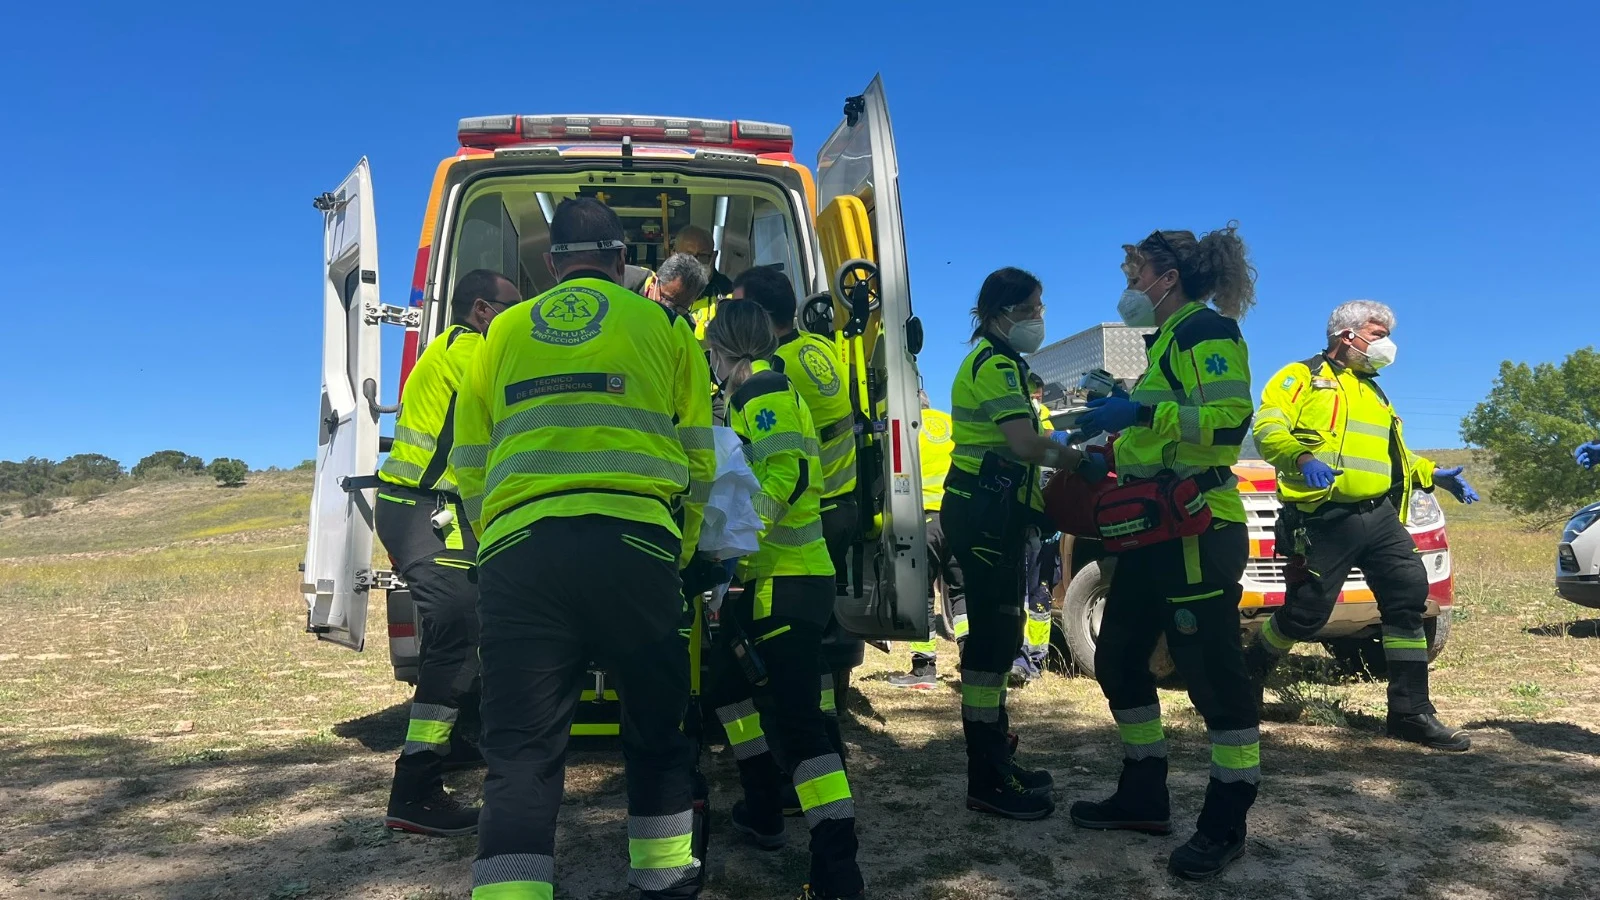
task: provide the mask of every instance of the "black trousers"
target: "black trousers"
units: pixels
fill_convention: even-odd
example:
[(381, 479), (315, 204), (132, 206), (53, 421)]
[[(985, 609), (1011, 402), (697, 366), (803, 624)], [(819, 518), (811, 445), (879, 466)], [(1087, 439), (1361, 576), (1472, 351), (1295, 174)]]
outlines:
[(1120, 729), (1125, 751), (1125, 772), (1118, 794), (1134, 808), (1165, 807), (1166, 746), (1155, 679), (1149, 668), (1150, 657), (1162, 633), (1195, 707), (1205, 721), (1212, 746), (1211, 776), (1199, 823), (1200, 830), (1219, 838), (1244, 827), (1246, 812), (1255, 800), (1260, 777), (1258, 712), (1239, 637), (1240, 582), (1250, 551), (1245, 524), (1219, 522), (1201, 536), (1169, 541), (1117, 555), (1095, 655), (1096, 675)]
[(409, 588), (419, 616), (419, 668), (405, 744), (396, 765), (396, 786), (406, 793), (419, 794), (441, 781), (443, 761), (453, 740), (476, 738), (479, 624), (476, 607), (477, 589), (469, 577), (478, 546), (458, 507), (454, 509), (455, 521), (443, 532), (433, 528), (430, 519), (441, 507), (436, 493), (385, 486), (379, 490), (375, 530)]
[(1314, 639), (1330, 618), (1350, 570), (1359, 565), (1377, 601), (1383, 632), (1383, 644), (1389, 668), (1388, 702), (1390, 711), (1397, 714), (1435, 713), (1429, 697), (1427, 642), (1423, 624), (1429, 587), (1426, 571), (1414, 542), (1391, 502), (1387, 498), (1356, 504), (1325, 504), (1309, 515), (1286, 508), (1281, 514), (1293, 546), (1281, 549), (1291, 559), (1285, 601), (1264, 626), (1263, 641), (1280, 653), (1294, 642)]
[(1008, 719), (1005, 700), (1008, 674), (1021, 646), (1023, 634), (1023, 583), (1026, 529), (1017, 523), (983, 521), (975, 514), (973, 501), (948, 490), (942, 503), (941, 520), (945, 536), (963, 574), (969, 631), (961, 653), (963, 729), (967, 748), (969, 780), (982, 787), (999, 778), (1009, 764)]
[[(925, 515), (925, 526), (930, 583), (930, 610), (933, 599), (931, 595), (935, 580), (942, 581), (944, 602), (943, 615), (950, 632), (948, 636), (960, 646), (964, 645), (969, 631), (967, 615), (965, 583), (960, 563), (955, 557), (943, 529), (941, 514), (939, 510), (926, 510)], [(937, 662), (937, 643), (931, 633), (929, 641), (911, 643), (913, 669)]]
[(858, 505), (852, 495), (847, 493), (836, 497), (824, 498), (822, 502), (821, 514), (824, 537), (835, 571), (835, 582), (841, 592), (848, 583), (848, 565), (850, 550), (860, 532), (860, 519)]
[[(737, 760), (748, 813), (757, 830), (769, 834), (783, 830), (782, 799), (784, 781), (793, 783), (810, 830), (810, 883), (820, 894), (847, 896), (861, 892), (863, 883), (857, 861), (854, 806), (843, 762), (825, 726), (825, 716), (819, 707), (821, 626), (832, 609), (834, 583), (827, 576), (780, 576), (748, 584), (738, 598), (730, 598), (720, 612), (722, 624), (711, 659), (711, 701), (727, 734), (730, 749)], [(768, 679), (764, 687), (752, 684), (732, 651), (736, 634), (742, 634), (760, 658)]]
[(689, 695), (688, 644), (678, 630), (684, 602), (678, 568), (680, 541), (663, 527), (602, 516), (544, 519), (484, 550), (479, 570), (483, 696), (483, 754), (488, 764), (474, 873), (474, 887), (514, 881), (549, 882), (569, 731), (589, 661), (594, 660), (616, 675), (621, 704), (629, 815), (630, 884), (650, 898), (685, 898), (697, 895), (701, 862), (692, 858), (694, 744), (681, 730)]

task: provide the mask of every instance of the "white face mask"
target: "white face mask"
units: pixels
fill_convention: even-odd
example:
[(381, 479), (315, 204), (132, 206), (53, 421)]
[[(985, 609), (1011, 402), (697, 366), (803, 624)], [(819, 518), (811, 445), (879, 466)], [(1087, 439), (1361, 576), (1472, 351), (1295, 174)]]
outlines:
[(1045, 335), (1045, 324), (1042, 317), (1037, 319), (1028, 319), (1016, 322), (1012, 325), (1006, 334), (1006, 341), (1014, 349), (1020, 353), (1027, 354), (1035, 352), (1042, 346)]
[(1388, 336), (1369, 341), (1367, 350), (1363, 352), (1352, 345), (1350, 351), (1352, 367), (1368, 371), (1375, 372), (1394, 363), (1397, 353), (1397, 346)]
[(712, 277), (713, 269), (711, 265), (702, 263), (699, 266), (703, 278), (709, 283)]
[(1125, 324), (1132, 327), (1150, 327), (1155, 325), (1156, 308), (1165, 301), (1172, 289), (1168, 289), (1158, 301), (1153, 301), (1145, 291), (1130, 287), (1121, 294), (1118, 304), (1119, 315)]

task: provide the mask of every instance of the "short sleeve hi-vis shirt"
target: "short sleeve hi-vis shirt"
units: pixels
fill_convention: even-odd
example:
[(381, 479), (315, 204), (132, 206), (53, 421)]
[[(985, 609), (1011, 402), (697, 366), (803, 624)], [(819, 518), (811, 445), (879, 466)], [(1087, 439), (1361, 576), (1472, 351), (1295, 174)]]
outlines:
[(742, 559), (739, 574), (744, 583), (772, 576), (832, 576), (835, 571), (828, 553), (821, 522), (821, 462), (815, 427), (808, 409), (788, 378), (764, 361), (755, 361), (752, 376), (728, 400), (728, 423), (742, 439), (750, 465), (763, 490), (752, 500), (764, 526), (757, 553)]
[[(1028, 367), (1019, 354), (1007, 346), (983, 336), (961, 364), (952, 387), (952, 420), (955, 446), (951, 456), (954, 469), (972, 476), (979, 475), (984, 455), (992, 452), (1003, 460), (1027, 466), (1012, 452), (1000, 426), (1012, 420), (1028, 420), (1036, 434), (1041, 432), (1027, 384)], [(1018, 489), (1018, 500), (1039, 511), (1043, 508), (1042, 495), (1038, 488), (1037, 467), (1030, 466), (1029, 475)]]
[[(1193, 301), (1176, 311), (1155, 334), (1147, 337), (1147, 368), (1130, 397), (1149, 411), (1147, 423), (1127, 428), (1114, 444), (1115, 466), (1119, 480), (1154, 477), (1167, 469), (1184, 478), (1236, 464), (1244, 438), (1249, 432), (1253, 409), (1247, 348), (1236, 322), (1199, 303)], [(1243, 503), (1230, 473), (1222, 485), (1206, 493), (1214, 517), (1223, 521), (1246, 522)]]
[(599, 515), (658, 524), (682, 536), (682, 564), (693, 555), (715, 470), (710, 411), (710, 369), (686, 319), (601, 277), (575, 277), (498, 315), (490, 328), (458, 403), (453, 461), (467, 515), (482, 538), (480, 559), (493, 555), (497, 542), (544, 518)]
[(943, 411), (925, 408), (922, 412), (922, 427), (919, 432), (919, 460), (922, 472), (923, 507), (927, 511), (940, 511), (942, 504), (945, 480), (951, 467), (952, 452), (954, 448), (951, 416)]
[(822, 476), (822, 496), (827, 499), (855, 490), (857, 480), (853, 406), (835, 346), (829, 341), (816, 335), (794, 331), (781, 342), (777, 352), (777, 361), (806, 405), (816, 425), (821, 452)]
[(453, 424), (459, 388), (483, 342), (481, 334), (458, 323), (451, 326), (429, 343), (417, 361), (403, 389), (391, 452), (378, 473), (382, 480), (402, 487), (456, 493), (458, 483), (449, 462), (454, 435)]

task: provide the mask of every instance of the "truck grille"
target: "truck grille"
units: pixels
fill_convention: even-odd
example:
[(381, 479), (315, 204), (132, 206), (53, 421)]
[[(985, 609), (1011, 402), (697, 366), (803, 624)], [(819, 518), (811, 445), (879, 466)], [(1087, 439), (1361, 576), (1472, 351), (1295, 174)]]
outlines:
[[(1284, 573), (1288, 561), (1281, 558), (1252, 558), (1247, 563), (1245, 579), (1264, 585), (1281, 587), (1286, 584)], [(1367, 589), (1363, 574), (1359, 568), (1352, 568), (1344, 586), (1344, 590), (1360, 590)]]

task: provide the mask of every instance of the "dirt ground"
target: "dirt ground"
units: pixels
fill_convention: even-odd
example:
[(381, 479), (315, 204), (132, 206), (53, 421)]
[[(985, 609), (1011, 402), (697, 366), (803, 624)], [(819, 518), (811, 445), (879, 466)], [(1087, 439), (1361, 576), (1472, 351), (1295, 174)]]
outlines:
[[(283, 900), (329, 898), (440, 900), (467, 896), (474, 839), (439, 840), (387, 833), (378, 823), (404, 725), (406, 690), (391, 681), (379, 620), (363, 655), (316, 643), (305, 634), (297, 577), (306, 481), (299, 475), (271, 475), (233, 492), (192, 480), (115, 493), (34, 521), (0, 515), (0, 760), (0, 896)], [(1040, 823), (1008, 823), (966, 812), (957, 693), (946, 672), (946, 690), (897, 692), (882, 681), (906, 659), (870, 651), (845, 714), (869, 897), (925, 900), (1110, 897), (1411, 898), (1595, 897), (1600, 885), (1600, 619), (1555, 597), (1550, 583), (1554, 535), (1523, 530), (1495, 509), (1450, 507), (1457, 603), (1451, 644), (1436, 666), (1435, 698), (1444, 718), (1473, 728), (1475, 750), (1462, 757), (1431, 753), (1382, 738), (1383, 685), (1335, 678), (1319, 648), (1300, 649), (1277, 691), (1263, 735), (1263, 785), (1246, 857), (1217, 882), (1192, 886), (1169, 878), (1163, 865), (1199, 810), (1209, 758), (1203, 727), (1180, 692), (1162, 692), (1171, 729), (1174, 809), (1186, 829), (1170, 839), (1080, 832), (1064, 818), (1066, 803), (1107, 793), (1119, 766), (1116, 731), (1093, 682), (1057, 674), (1011, 696), (1024, 762), (1053, 771), (1061, 813)], [(603, 746), (573, 755), (559, 837), (557, 897), (579, 900), (626, 898), (625, 788), (617, 752)], [(712, 780), (715, 834), (706, 898), (791, 898), (805, 873), (804, 834), (791, 820), (789, 849), (768, 855), (739, 844), (726, 825), (737, 782), (727, 755), (708, 751), (702, 764)], [(471, 798), (481, 773), (462, 773), (451, 786)]]

